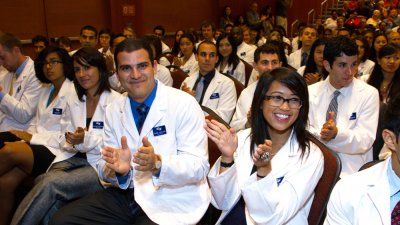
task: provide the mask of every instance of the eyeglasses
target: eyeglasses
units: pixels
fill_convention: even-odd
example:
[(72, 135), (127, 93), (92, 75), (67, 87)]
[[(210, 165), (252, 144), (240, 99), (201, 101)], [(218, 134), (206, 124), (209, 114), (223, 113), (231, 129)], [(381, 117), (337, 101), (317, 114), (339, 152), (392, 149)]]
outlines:
[(51, 60), (47, 62), (48, 61), (44, 61), (43, 66), (46, 66), (44, 67), (50, 66), (51, 68), (55, 66), (59, 63), (61, 63), (63, 62), (59, 59), (51, 59)]
[(279, 107), (283, 105), (284, 102), (287, 102), (290, 109), (297, 109), (301, 108), (302, 104), (302, 101), (298, 98), (291, 98), (287, 99), (280, 96), (265, 96), (264, 100), (267, 101), (268, 105), (275, 107)]

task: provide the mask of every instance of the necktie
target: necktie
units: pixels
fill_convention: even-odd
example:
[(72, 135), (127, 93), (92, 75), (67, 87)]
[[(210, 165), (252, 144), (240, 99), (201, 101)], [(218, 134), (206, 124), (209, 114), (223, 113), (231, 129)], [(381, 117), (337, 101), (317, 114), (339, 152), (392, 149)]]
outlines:
[(201, 104), (201, 102), (200, 102), (204, 87), (204, 77), (202, 76), (197, 85), (195, 92), (196, 92), (196, 96), (195, 97), (197, 101)]
[(149, 107), (144, 104), (140, 104), (136, 109), (138, 113), (139, 117), (138, 122), (138, 129), (139, 133), (140, 133), (146, 118), (149, 110)]
[(308, 54), (305, 52), (303, 52), (301, 56), (301, 66), (302, 66), (306, 65), (308, 57)]
[(12, 96), (13, 94), (13, 86), (16, 80), (16, 74), (13, 74), (11, 82), (9, 91), (9, 95)]
[(392, 225), (396, 225), (400, 224), (400, 201), (399, 201), (394, 208), (391, 214), (391, 223)]
[(329, 118), (329, 112), (334, 112), (334, 118), (333, 118), (335, 123), (336, 123), (336, 119), (338, 110), (338, 105), (337, 98), (340, 94), (340, 91), (336, 90), (334, 93), (334, 95), (328, 107), (328, 109), (326, 113), (326, 120), (330, 119)]

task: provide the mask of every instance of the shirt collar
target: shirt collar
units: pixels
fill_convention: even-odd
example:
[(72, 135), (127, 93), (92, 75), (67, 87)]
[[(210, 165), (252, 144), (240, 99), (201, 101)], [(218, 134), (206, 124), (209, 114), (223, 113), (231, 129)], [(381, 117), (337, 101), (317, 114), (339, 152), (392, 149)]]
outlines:
[(18, 78), (20, 74), (21, 74), (29, 60), (29, 59), (30, 58), (26, 57), (25, 61), (18, 67), (15, 73)]
[(329, 81), (329, 76), (324, 80), (325, 84), (326, 90), (329, 95), (333, 96), (333, 93), (337, 90), (338, 90), (340, 91), (340, 95), (347, 96), (351, 94), (351, 91), (354, 85), (354, 79), (356, 78), (353, 78), (353, 80), (348, 86), (340, 88), (341, 89), (335, 89), (337, 88), (333, 87)]
[[(211, 71), (202, 77), (204, 77), (205, 84), (206, 83), (210, 83), (213, 78), (214, 78), (215, 74), (215, 69)], [(202, 76), (199, 71), (199, 80)]]
[[(143, 103), (144, 104), (148, 107), (150, 108), (155, 98), (157, 89), (158, 87), (158, 82), (159, 81), (155, 80), (155, 85), (153, 89), (150, 94)], [(129, 97), (132, 108), (137, 108), (138, 106), (142, 104), (134, 100), (130, 97)]]
[(392, 196), (399, 192), (400, 190), (400, 177), (397, 176), (392, 167), (392, 159), (390, 158), (388, 163), (390, 164), (387, 167), (387, 173), (389, 182), (390, 190), (390, 196)]

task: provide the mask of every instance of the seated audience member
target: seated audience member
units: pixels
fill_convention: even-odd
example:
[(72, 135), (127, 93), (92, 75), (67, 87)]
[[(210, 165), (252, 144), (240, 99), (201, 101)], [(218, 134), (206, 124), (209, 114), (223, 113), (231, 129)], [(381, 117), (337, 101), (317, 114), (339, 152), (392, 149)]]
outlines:
[(324, 27), (328, 29), (333, 30), (337, 28), (337, 21), (338, 15), (336, 10), (331, 10), (331, 17), (330, 17), (325, 20)]
[(377, 33), (374, 37), (373, 39), (370, 58), (369, 59), (374, 62), (376, 63), (377, 61), (377, 54), (382, 47), (388, 44), (388, 40), (385, 34), (381, 33)]
[(379, 18), (380, 18), (381, 12), (378, 10), (374, 10), (373, 13), (372, 17), (369, 18), (366, 23), (368, 25), (372, 25), (376, 30), (378, 27), (378, 26), (381, 21)]
[(101, 47), (99, 50), (104, 56), (111, 56), (112, 58), (111, 45), (111, 40), (112, 34), (110, 30), (108, 29), (102, 29), (99, 33), (99, 38), (98, 36), (99, 42), (99, 43)]
[[(179, 90), (165, 86), (154, 79), (154, 60), (151, 48), (139, 40), (127, 39), (117, 46), (115, 53), (115, 58), (120, 80), (128, 94), (124, 99), (124, 103), (113, 103), (108, 106), (106, 113), (104, 145), (102, 152), (102, 158), (98, 164), (99, 177), (107, 182), (111, 183), (111, 187), (90, 196), (74, 202), (60, 210), (53, 218), (50, 224), (127, 224), (196, 224), (204, 214), (210, 202), (209, 191), (206, 176), (209, 170), (207, 151), (207, 138), (203, 128), (204, 122), (204, 117), (199, 105), (194, 98)], [(137, 79), (143, 79), (142, 83), (132, 82)]]
[(294, 51), (298, 50), (301, 46), (300, 35), (301, 37), (302, 31), (307, 25), (305, 22), (299, 22), (297, 26), (297, 34), (292, 40), (291, 45), (292, 47), (292, 51)]
[(386, 103), (389, 99), (395, 95), (400, 92), (400, 72), (399, 68), (400, 62), (400, 51), (398, 47), (394, 45), (390, 44), (384, 46), (379, 50), (378, 55), (377, 63), (374, 68), (367, 80), (366, 78), (368, 84), (376, 88), (379, 92), (380, 102)]
[(33, 117), (34, 117), (37, 109), (37, 103), (42, 92), (42, 88), (41, 84), (35, 75), (34, 67), (34, 63), (31, 58), (23, 54), (21, 41), (13, 35), (8, 33), (0, 34), (0, 60), (3, 66), (8, 71), (3, 71), (0, 75), (0, 132), (16, 129), (21, 130), (27, 130)]
[(216, 41), (214, 38), (214, 34), (216, 30), (214, 23), (211, 22), (206, 20), (201, 23), (201, 32), (202, 40), (195, 44), (197, 50), (199, 45), (199, 44), (204, 41), (210, 41), (214, 43), (215, 45)]
[(230, 24), (227, 24), (225, 27), (224, 32), (225, 30), (225, 34), (231, 34), (231, 32), (234, 26)]
[(175, 37), (173, 46), (171, 52), (173, 55), (178, 56), (178, 55), (180, 52), (180, 46), (179, 41), (182, 35), (185, 33), (184, 30), (177, 30), (175, 33)]
[(158, 25), (153, 28), (153, 33), (160, 38), (162, 49), (162, 53), (171, 52), (171, 50), (168, 45), (163, 42), (163, 40), (165, 37), (165, 28), (163, 26), (159, 25)]
[(339, 29), (337, 29), (337, 35), (335, 36), (344, 36), (348, 38), (352, 37), (351, 36), (351, 33), (349, 29), (344, 27), (343, 27)]
[(302, 47), (289, 55), (288, 61), (289, 65), (290, 65), (297, 70), (298, 69), (306, 64), (308, 57), (309, 56), (311, 47), (314, 41), (316, 40), (317, 36), (317, 32), (315, 28), (311, 26), (306, 26), (302, 31), (301, 33), (300, 40), (302, 44)]
[(13, 218), (12, 224), (22, 224), (26, 225), (31, 224), (38, 224), (44, 220), (45, 225), (56, 211), (68, 202), (85, 196), (102, 189), (96, 173), (96, 164), (100, 158), (100, 150), (102, 146), (104, 133), (105, 111), (106, 107), (112, 103), (121, 104), (121, 96), (110, 89), (108, 81), (108, 75), (106, 69), (105, 61), (101, 53), (95, 48), (84, 47), (78, 50), (73, 57), (73, 69), (75, 73), (74, 84), (76, 93), (69, 92), (65, 99), (67, 102), (60, 121), (61, 131), (51, 133), (46, 131), (42, 133), (47, 139), (44, 147), (57, 149), (57, 151), (52, 152), (55, 156), (54, 164), (49, 168), (47, 172), (40, 177), (33, 188), (23, 200), (17, 210)]
[[(97, 40), (98, 36), (97, 30), (95, 27), (88, 25), (85, 26), (80, 29), (80, 34), (79, 41), (81, 45), (81, 47), (79, 48), (88, 47), (95, 48), (97, 44), (98, 38)], [(79, 50), (78, 48), (77, 50), (71, 51), (70, 54), (71, 56)]]
[(199, 71), (191, 75), (184, 80), (182, 84), (181, 89), (195, 97), (197, 101), (200, 105), (208, 107), (221, 117), (227, 124), (231, 120), (235, 107), (237, 99), (234, 82), (227, 77), (219, 73), (215, 68), (215, 66), (218, 60), (217, 47), (213, 42), (207, 41), (203, 41), (199, 46), (196, 56), (197, 62), (198, 60)]
[(317, 39), (313, 44), (310, 50), (310, 54), (307, 61), (306, 65), (301, 67), (296, 71), (305, 78), (307, 85), (310, 85), (315, 83), (326, 78), (328, 76), (328, 72), (325, 69), (323, 65), (323, 54), (326, 42), (326, 40), (322, 39)]
[(218, 55), (218, 61), (216, 65), (216, 69), (221, 73), (234, 77), (236, 79), (244, 85), (245, 85), (245, 66), (236, 53), (237, 51), (237, 46), (235, 41), (233, 37), (222, 34), (217, 41)]
[(376, 131), (378, 122), (379, 106), (379, 98), (378, 91), (374, 88), (362, 81), (354, 78), (357, 72), (358, 61), (357, 54), (357, 47), (356, 42), (345, 37), (335, 37), (328, 41), (324, 50), (324, 67), (329, 72), (329, 76), (324, 80), (309, 86), (310, 101), (309, 126), (309, 131), (324, 142), (329, 148), (338, 153), (342, 163), (341, 177), (351, 174), (359, 170), (362, 165), (372, 160), (372, 145), (375, 139)]
[(388, 38), (388, 42), (389, 44), (393, 44), (397, 46), (398, 47), (400, 47), (400, 34), (396, 31), (390, 31), (387, 36)]
[[(248, 123), (248, 118), (250, 115), (250, 111), (251, 105), (255, 92), (256, 87), (258, 82), (258, 78), (242, 91), (238, 99), (236, 106), (235, 112), (229, 125), (236, 131), (244, 129)], [(282, 62), (278, 47), (270, 43), (268, 43), (256, 49), (255, 54), (255, 59), (254, 68), (257, 72), (257, 74), (264, 74), (269, 72), (274, 69), (282, 66)]]
[(398, 224), (400, 220), (399, 208), (400, 206), (400, 196), (399, 192), (400, 184), (400, 162), (399, 158), (400, 152), (400, 96), (398, 95), (389, 100), (389, 105), (383, 116), (383, 127), (382, 136), (385, 144), (392, 154), (385, 160), (376, 164), (369, 168), (344, 178), (339, 181), (335, 186), (330, 197), (327, 210), (327, 215), (324, 225), (347, 225), (376, 224)]
[(306, 131), (308, 110), (308, 95), (307, 86), (303, 78), (296, 72), (287, 68), (278, 68), (260, 77), (251, 106), (251, 128), (241, 131), (236, 135), (232, 128), (228, 129), (222, 124), (214, 120), (206, 120), (206, 131), (209, 138), (216, 143), (221, 153), (221, 157), (215, 163), (208, 176), (212, 194), (212, 204), (223, 212), (216, 224), (289, 224), (304, 225), (308, 224), (307, 219), (312, 202), (315, 188), (323, 172), (324, 159), (321, 150), (309, 140), (311, 135)]
[(227, 25), (229, 25), (233, 26), (234, 24), (233, 19), (230, 17), (232, 16), (231, 14), (232, 10), (231, 12), (231, 7), (229, 6), (225, 6), (224, 8), (223, 15), (220, 19), (219, 27), (223, 29), (225, 29)]
[[(110, 87), (114, 90), (120, 93), (126, 92), (125, 91), (121, 85), (117, 76), (114, 60), (114, 55), (113, 56), (113, 60), (112, 64), (110, 63), (109, 62), (109, 58), (106, 58), (107, 68), (108, 72), (113, 71), (115, 72), (110, 73), (109, 79)], [(126, 37), (122, 34), (121, 33), (114, 36), (111, 42), (112, 46), (111, 47), (111, 52), (114, 54), (114, 51), (117, 45), (126, 39)], [(108, 67), (112, 67), (111, 69)]]
[(49, 140), (49, 135), (45, 132), (59, 132), (61, 128), (60, 123), (61, 116), (65, 109), (66, 103), (66, 99), (69, 94), (74, 92), (72, 80), (73, 78), (73, 71), (72, 60), (67, 51), (57, 47), (48, 47), (41, 51), (35, 61), (35, 76), (44, 84), (42, 94), (36, 104), (38, 105), (36, 115), (27, 131), (21, 130), (11, 130), (7, 132), (0, 133), (0, 183), (2, 183), (0, 190), (0, 224), (8, 224), (14, 204), (15, 191), (22, 181), (29, 176), (36, 177), (45, 172), (53, 161), (59, 151), (58, 149), (45, 146)]
[(68, 37), (62, 36), (63, 37), (59, 37), (56, 41), (56, 45), (59, 46), (59, 47), (64, 49), (69, 52), (71, 51), (72, 44), (70, 39)]
[(181, 37), (179, 41), (180, 45), (180, 52), (181, 54), (174, 58), (174, 60), (173, 65), (178, 66), (187, 74), (192, 74), (197, 72), (198, 70), (198, 64), (196, 58), (195, 41), (193, 35), (189, 34), (190, 33), (186, 33), (181, 36)]
[[(173, 83), (173, 80), (170, 72), (168, 68), (167, 68), (161, 64), (156, 64), (155, 78), (160, 81), (165, 85), (171, 87)], [(153, 51), (153, 55), (156, 60), (160, 57), (161, 47), (161, 41), (158, 36), (152, 35), (147, 35), (143, 37), (143, 40), (151, 47)]]
[(136, 34), (132, 26), (127, 26), (123, 28), (123, 35), (127, 38), (136, 38)]
[(374, 38), (375, 34), (374, 36), (374, 31), (369, 29), (366, 29), (366, 31), (365, 29), (363, 33), (362, 31), (362, 36), (366, 39), (369, 45), (370, 50), (372, 50), (372, 47)]
[(358, 47), (358, 71), (357, 78), (363, 80), (364, 80), (371, 74), (373, 69), (374, 69), (375, 63), (372, 61), (368, 59), (370, 53), (370, 49), (367, 41), (364, 37), (360, 36), (359, 36), (354, 39)]
[(35, 57), (37, 57), (40, 52), (46, 47), (49, 46), (49, 42), (47, 38), (41, 35), (38, 35), (33, 38), (32, 37), (32, 42), (34, 49)]
[(243, 37), (243, 31), (239, 26), (238, 28), (237, 26), (233, 28), (231, 34), (235, 39), (238, 46), (237, 49), (237, 55), (243, 60), (252, 65), (254, 61), (254, 52), (256, 48), (256, 46), (251, 46), (244, 42)]

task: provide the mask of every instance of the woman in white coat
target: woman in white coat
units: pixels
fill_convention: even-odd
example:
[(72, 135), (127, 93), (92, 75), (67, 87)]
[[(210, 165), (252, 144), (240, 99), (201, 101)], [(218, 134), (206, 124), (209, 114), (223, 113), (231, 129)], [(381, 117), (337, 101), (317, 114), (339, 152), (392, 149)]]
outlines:
[(50, 168), (48, 172), (42, 175), (33, 188), (23, 200), (15, 213), (11, 224), (38, 224), (42, 222), (46, 224), (53, 214), (61, 207), (68, 202), (94, 192), (102, 189), (95, 169), (95, 165), (100, 158), (100, 150), (102, 147), (102, 140), (104, 132), (104, 122), (105, 108), (112, 102), (118, 101), (121, 95), (110, 89), (105, 60), (101, 53), (93, 48), (82, 48), (73, 55), (73, 67), (75, 74), (74, 84), (76, 90), (76, 94), (70, 93), (67, 100), (66, 108), (61, 120), (61, 131), (57, 134), (52, 134), (50, 139), (46, 145), (52, 147), (60, 149), (60, 153), (56, 155), (55, 162)]
[(218, 38), (216, 45), (218, 50), (218, 57), (219, 55), (218, 61), (216, 65), (216, 69), (221, 73), (230, 76), (234, 77), (236, 79), (244, 85), (245, 85), (245, 66), (244, 64), (237, 55), (237, 45), (235, 39), (231, 36), (223, 34)]
[(173, 61), (173, 65), (178, 66), (187, 74), (192, 74), (198, 71), (199, 70), (198, 63), (195, 56), (196, 49), (195, 48), (195, 40), (192, 34), (187, 33), (182, 35), (179, 41), (180, 51), (181, 54), (177, 57), (175, 57)]
[(36, 115), (28, 131), (13, 130), (1, 133), (2, 148), (0, 150), (0, 224), (9, 224), (9, 216), (14, 204), (14, 192), (24, 178), (30, 175), (36, 177), (45, 172), (52, 162), (59, 150), (45, 146), (49, 136), (44, 132), (59, 132), (61, 128), (60, 121), (62, 114), (65, 110), (67, 96), (71, 94), (74, 90), (72, 81), (73, 77), (73, 68), (72, 59), (66, 50), (56, 47), (48, 47), (40, 53), (35, 61), (35, 68), (36, 76), (43, 84), (44, 91), (43, 91), (38, 104)]
[(215, 207), (222, 210), (221, 216), (216, 224), (308, 224), (307, 219), (313, 198), (313, 191), (323, 172), (323, 156), (319, 148), (310, 141), (310, 134), (306, 131), (308, 108), (309, 110), (307, 86), (303, 78), (297, 73), (284, 67), (272, 70), (268, 75), (261, 77), (257, 86), (251, 109), (251, 129), (240, 131), (237, 136), (234, 131), (213, 120), (206, 122), (206, 130), (210, 139), (215, 142), (221, 152), (221, 156), (210, 171), (208, 176), (213, 198), (212, 202)]

